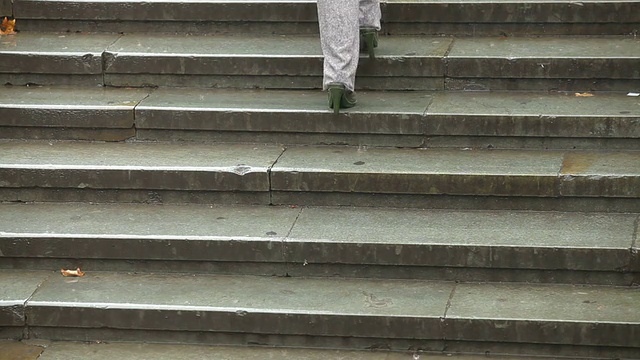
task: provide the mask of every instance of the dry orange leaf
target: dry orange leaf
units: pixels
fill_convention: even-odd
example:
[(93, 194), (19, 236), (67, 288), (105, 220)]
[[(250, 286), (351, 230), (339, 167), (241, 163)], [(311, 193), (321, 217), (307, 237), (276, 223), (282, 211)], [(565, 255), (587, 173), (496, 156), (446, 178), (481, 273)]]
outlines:
[(16, 19), (10, 20), (6, 17), (5, 16), (0, 26), (0, 35), (12, 35), (17, 33), (14, 31), (15, 27)]
[(85, 273), (80, 270), (82, 269), (78, 268), (75, 270), (71, 270), (61, 269), (61, 274), (66, 277), (81, 277), (85, 275)]
[(575, 96), (578, 97), (590, 97), (594, 96), (594, 94), (586, 92), (582, 93), (575, 93)]

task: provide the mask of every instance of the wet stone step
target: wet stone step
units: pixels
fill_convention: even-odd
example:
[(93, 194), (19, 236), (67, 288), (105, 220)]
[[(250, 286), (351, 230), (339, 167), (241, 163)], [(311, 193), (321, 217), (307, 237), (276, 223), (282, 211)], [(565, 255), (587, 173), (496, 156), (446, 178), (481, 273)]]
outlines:
[(77, 85), (98, 85), (103, 83), (103, 64), (102, 55), (105, 49), (117, 39), (119, 35), (93, 34), (83, 34), (22, 33), (15, 35), (2, 37), (0, 44), (0, 83), (15, 85), (38, 84)]
[[(322, 80), (322, 54), (318, 36), (202, 36), (134, 34), (124, 36), (105, 51), (105, 84), (116, 86), (146, 86), (150, 85), (252, 88), (320, 88)], [(419, 37), (399, 37), (377, 51), (378, 57), (374, 63), (363, 56), (358, 71), (360, 87), (378, 89), (402, 89), (423, 90), (443, 88), (444, 65), (442, 61), (452, 40), (445, 38)]]
[[(21, 338), (23, 334), (23, 329), (26, 324), (25, 311), (25, 306), (27, 301), (32, 295), (40, 284), (51, 275), (51, 271), (34, 271), (30, 270), (12, 271), (8, 271), (0, 270), (0, 339)], [(5, 258), (0, 253), (0, 259)]]
[(489, 38), (457, 39), (446, 57), (447, 67), (447, 89), (484, 90), (571, 90), (575, 89), (594, 90), (629, 91), (640, 86), (640, 38), (585, 38), (581, 39), (565, 38), (516, 38)]
[(388, 201), (389, 206), (404, 198), (413, 199), (413, 206), (432, 207), (431, 201), (447, 201), (451, 198), (486, 201), (505, 199), (514, 208), (529, 204), (530, 199), (552, 202), (564, 199), (583, 202), (577, 209), (584, 211), (637, 211), (640, 185), (640, 151), (564, 151), (440, 149), (394, 149), (355, 147), (283, 147), (270, 145), (175, 143), (98, 143), (1, 141), (0, 146), (0, 165), (2, 200), (7, 201), (109, 201), (188, 203), (195, 202), (269, 204), (364, 205), (369, 206), (379, 201)]
[(255, 340), (264, 345), (308, 346), (312, 341), (317, 345), (342, 344), (333, 348), (370, 349), (373, 344), (384, 344), (386, 349), (395, 350), (421, 349), (458, 351), (472, 347), (481, 353), (500, 346), (556, 347), (555, 355), (566, 355), (562, 345), (570, 345), (574, 356), (613, 355), (623, 357), (636, 353), (640, 344), (638, 335), (640, 320), (634, 306), (640, 299), (636, 288), (568, 285), (484, 284), (405, 280), (374, 280), (364, 279), (181, 275), (154, 275), (94, 272), (73, 280), (59, 276), (50, 277), (28, 301), (26, 307), (29, 337), (56, 340), (117, 340), (127, 337), (130, 342), (153, 335), (156, 342), (171, 341), (237, 344)]
[[(67, 84), (89, 75), (94, 76), (84, 84), (104, 84), (119, 87), (167, 86), (233, 88), (314, 89), (321, 87), (322, 57), (318, 36), (266, 36), (262, 35), (212, 36), (145, 34), (113, 35), (69, 34), (65, 35), (26, 33), (13, 36), (1, 43), (0, 54), (9, 64), (27, 58), (20, 66), (1, 70), (9, 84)], [(375, 62), (363, 55), (358, 71), (357, 90), (480, 90), (631, 91), (640, 87), (640, 53), (639, 40), (631, 37), (584, 38), (559, 38), (551, 37), (454, 39), (445, 37), (415, 36), (396, 36), (382, 39)], [(55, 66), (62, 60), (65, 66)], [(63, 74), (74, 75), (69, 77), (59, 77)]]
[(572, 93), (549, 94), (538, 92), (358, 92), (358, 106), (344, 111), (344, 115), (334, 116), (327, 107), (325, 95), (321, 91), (217, 90), (163, 88), (157, 90), (136, 107), (136, 123), (138, 138), (144, 140), (162, 140), (253, 141), (257, 139), (289, 144), (341, 144), (415, 147), (552, 148), (638, 149), (640, 100), (625, 93), (597, 93), (587, 97), (580, 97)]
[[(20, 29), (30, 31), (89, 31), (122, 32), (143, 31), (202, 33), (227, 33), (250, 32), (289, 34), (318, 33), (315, 1), (181, 1), (148, 2), (136, 0), (114, 2), (102, 0), (82, 1), (15, 0), (12, 11), (20, 20)], [(520, 35), (570, 34), (575, 35), (621, 35), (634, 33), (640, 20), (638, 3), (631, 1), (589, 0), (580, 2), (568, 1), (436, 1), (432, 0), (412, 1), (385, 1), (382, 6), (384, 32), (394, 34), (427, 34), (484, 35), (495, 36), (507, 34)]]
[(259, 90), (180, 88), (138, 89), (83, 87), (23, 87), (13, 86), (0, 93), (0, 138), (11, 139), (76, 140), (112, 141), (130, 139), (158, 141), (193, 141), (296, 144), (334, 144), (406, 147), (581, 149), (637, 150), (640, 133), (640, 98), (621, 93), (593, 93), (585, 97), (572, 93), (514, 92), (402, 92), (358, 91), (358, 106), (335, 116), (327, 106), (326, 94), (318, 90)]
[(424, 210), (372, 208), (225, 206), (48, 203), (44, 204), (6, 204), (0, 204), (0, 267), (49, 269), (63, 267), (115, 271), (222, 273), (237, 272), (262, 275), (371, 277), (495, 281), (515, 281), (628, 285), (639, 280), (640, 269), (634, 234), (638, 229), (638, 214), (508, 211)]
[(0, 145), (0, 167), (2, 190), (10, 197), (33, 196), (32, 200), (56, 198), (71, 200), (75, 196), (77, 200), (84, 201), (94, 197), (103, 201), (129, 201), (162, 202), (172, 198), (174, 202), (187, 202), (190, 197), (204, 197), (209, 202), (226, 201), (237, 201), (262, 204), (269, 203), (269, 180), (267, 171), (283, 151), (281, 147), (265, 145), (220, 144), (216, 145), (169, 143), (91, 143), (69, 142), (38, 142), (2, 141)]
[(5, 88), (0, 94), (0, 138), (9, 139), (60, 139), (117, 141), (135, 137), (134, 116), (134, 108), (150, 91), (138, 89), (122, 89), (95, 87), (24, 87), (14, 86)]
[(639, 195), (640, 152), (570, 152), (548, 151), (420, 149), (375, 149), (324, 147), (294, 147), (287, 150), (272, 169), (271, 174), (274, 203), (306, 203), (305, 195), (317, 196), (324, 193), (337, 194), (348, 204), (350, 196), (356, 203), (359, 196), (371, 194), (373, 202), (376, 195), (426, 195), (549, 197), (615, 197), (637, 199)]

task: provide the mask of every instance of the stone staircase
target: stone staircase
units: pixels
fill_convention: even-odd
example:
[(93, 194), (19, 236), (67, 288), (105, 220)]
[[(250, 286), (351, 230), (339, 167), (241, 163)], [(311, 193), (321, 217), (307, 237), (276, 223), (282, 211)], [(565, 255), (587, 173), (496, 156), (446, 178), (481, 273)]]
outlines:
[[(640, 96), (640, 2), (604, 0), (565, 1), (389, 0), (383, 5), (383, 34), (375, 62), (363, 57), (357, 78), (358, 106), (335, 117), (328, 109), (320, 85), (322, 64), (314, 1), (146, 1), (17, 0), (0, 3), (0, 12), (17, 17), (18, 35), (0, 36), (0, 41), (0, 155), (0, 339), (107, 342), (99, 352), (56, 342), (40, 359), (99, 356), (134, 358), (134, 353), (182, 355), (186, 358), (254, 359), (275, 358), (419, 359), (469, 355), (465, 359), (543, 357), (640, 359), (640, 254)], [(58, 269), (81, 267), (85, 277), (62, 277)], [(208, 348), (141, 343), (200, 344), (233, 346)]]

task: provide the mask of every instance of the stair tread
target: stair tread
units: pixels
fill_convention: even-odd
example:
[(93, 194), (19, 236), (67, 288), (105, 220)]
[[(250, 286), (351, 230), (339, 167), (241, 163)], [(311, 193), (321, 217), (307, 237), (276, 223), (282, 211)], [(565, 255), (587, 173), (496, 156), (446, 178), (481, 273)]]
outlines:
[[(578, 341), (581, 345), (638, 346), (638, 340), (631, 335), (640, 324), (640, 316), (633, 305), (640, 301), (640, 293), (637, 288), (601, 286), (508, 284), (492, 283), (461, 283), (432, 281), (361, 279), (259, 277), (241, 276), (138, 274), (88, 272), (84, 277), (71, 280), (58, 274), (50, 276), (25, 304), (27, 326), (87, 327), (104, 326), (122, 329), (213, 331), (244, 331), (266, 333), (347, 336), (388, 336), (413, 338), (418, 328), (438, 329), (441, 321), (448, 324), (439, 331), (423, 334), (430, 338), (465, 339), (472, 340), (488, 323), (499, 322), (501, 326), (492, 337), (481, 339), (487, 341), (499, 337), (501, 341), (532, 341), (563, 343), (576, 340), (572, 335), (567, 338), (549, 338), (560, 334), (553, 331), (546, 333), (513, 332), (514, 327), (551, 323), (564, 331), (570, 328), (583, 334)], [(600, 331), (600, 326), (609, 326), (610, 333)], [(287, 318), (285, 327), (276, 319)], [(309, 321), (315, 321), (318, 326), (308, 327)]]
[(187, 143), (123, 143), (20, 141), (7, 140), (0, 143), (3, 149), (0, 162), (3, 167), (34, 168), (40, 167), (49, 168), (72, 168), (85, 167), (89, 169), (141, 169), (160, 170), (165, 169), (213, 171), (246, 172), (266, 172), (282, 152), (282, 147), (275, 145), (245, 144), (209, 144)]
[(638, 97), (629, 96), (625, 93), (593, 93), (589, 94), (530, 92), (404, 92), (358, 91), (358, 107), (344, 110), (348, 116), (335, 117), (327, 107), (325, 94), (317, 90), (250, 90), (228, 89), (164, 88), (158, 90), (84, 87), (12, 87), (0, 94), (0, 107), (5, 115), (0, 120), (0, 126), (95, 128), (132, 128), (141, 129), (230, 131), (302, 133), (376, 134), (466, 136), (501, 136), (599, 138), (640, 138)]
[[(71, 283), (61, 276), (52, 276), (43, 283), (26, 304), (45, 306), (79, 306), (98, 307), (109, 304), (116, 308), (146, 306), (152, 308), (198, 309), (214, 311), (219, 309), (273, 312), (389, 316), (444, 317), (447, 302), (456, 283), (449, 282), (365, 279), (289, 278), (243, 276), (183, 275), (100, 273), (90, 274)], [(520, 310), (508, 315), (506, 309), (536, 311), (534, 318), (540, 320), (616, 322), (614, 323), (640, 323), (640, 316), (631, 305), (639, 301), (640, 293), (635, 288), (566, 285), (497, 284), (458, 284), (457, 298), (454, 294), (450, 311), (457, 317), (475, 317), (465, 311), (476, 310), (475, 318), (526, 319)], [(500, 310), (476, 302), (496, 298), (508, 299)], [(597, 312), (591, 313), (584, 310), (595, 307), (596, 302), (604, 306)], [(583, 298), (593, 297), (592, 302), (582, 302)], [(124, 293), (116, 290), (123, 288), (129, 290)], [(550, 304), (567, 306), (553, 308)], [(376, 297), (382, 304), (374, 304)], [(547, 296), (555, 293), (557, 298)], [(522, 301), (529, 296), (529, 302)]]
[[(181, 67), (171, 61), (187, 57), (197, 59), (225, 58), (230, 59), (248, 58), (254, 60), (262, 58), (277, 58), (292, 59), (302, 64), (304, 60), (313, 60), (312, 67), (306, 70), (311, 74), (321, 73), (321, 50), (318, 36), (213, 35), (131, 34), (126, 35), (33, 33), (29, 32), (14, 35), (9, 42), (1, 42), (0, 53), (6, 55), (40, 55), (81, 57), (90, 54), (110, 54), (114, 57), (107, 60), (106, 73), (121, 72), (125, 73), (148, 72), (152, 70), (130, 59), (148, 57), (150, 62), (155, 57), (162, 57), (165, 67), (157, 70), (165, 74), (180, 72), (190, 74), (206, 73), (195, 63)], [(375, 54), (387, 65), (417, 59), (447, 60), (454, 66), (457, 61), (470, 58), (482, 60), (491, 59), (505, 59), (511, 62), (551, 59), (573, 63), (598, 59), (608, 59), (612, 61), (633, 60), (640, 57), (639, 39), (620, 36), (596, 37), (531, 37), (454, 39), (447, 37), (413, 36), (384, 37)], [(220, 65), (218, 69), (208, 69), (213, 73), (232, 73), (240, 71), (240, 65), (224, 69)], [(262, 75), (276, 71), (285, 71), (276, 65), (269, 70), (252, 69)], [(434, 73), (420, 72), (423, 76), (443, 76), (443, 68)], [(552, 70), (563, 71), (566, 67), (556, 63)], [(371, 69), (363, 63), (361, 73), (371, 73)], [(448, 75), (457, 76), (455, 67), (450, 69)], [(639, 78), (631, 71), (626, 78)], [(550, 77), (549, 69), (541, 68)], [(428, 70), (437, 69), (433, 64)], [(246, 74), (246, 69), (238, 73)], [(600, 74), (605, 78), (610, 74)], [(410, 69), (417, 73), (418, 69)]]
[[(7, 174), (3, 183), (5, 187), (43, 186), (56, 188), (214, 190), (369, 193), (528, 196), (603, 196), (635, 198), (640, 196), (637, 185), (640, 180), (640, 151), (573, 151), (517, 150), (427, 149), (404, 149), (316, 146), (283, 148), (275, 145), (171, 143), (98, 143), (0, 140), (0, 170)], [(69, 172), (68, 176), (51, 177), (54, 171)]]
[[(404, 174), (499, 175), (528, 175), (548, 177), (601, 175), (606, 176), (640, 176), (640, 152), (631, 150), (623, 151), (602, 150), (580, 151), (497, 149), (403, 149), (333, 146), (296, 146), (286, 147), (263, 144), (211, 144), (171, 142), (131, 142), (111, 143), (89, 142), (0, 140), (0, 166), (4, 168), (47, 168), (128, 169), (192, 169), (241, 171), (236, 167), (250, 167), (244, 172), (263, 171), (271, 167), (273, 172), (303, 172), (359, 174), (391, 173)], [(571, 164), (572, 161), (584, 160), (583, 164)]]
[(1, 204), (2, 237), (26, 236), (43, 237), (97, 237), (165, 239), (243, 239), (289, 241), (386, 244), (410, 244), (494, 246), (598, 248), (607, 249), (629, 249), (632, 245), (636, 214), (551, 212), (537, 212), (504, 210), (478, 211), (365, 208), (236, 206), (108, 204), (46, 203), (34, 204)]
[(194, 261), (243, 261), (310, 264), (352, 264), (505, 268), (538, 269), (576, 269), (590, 271), (614, 271), (631, 266), (629, 252), (637, 246), (634, 242), (634, 234), (637, 230), (638, 214), (508, 211), (423, 210), (371, 208), (228, 206), (42, 203), (38, 204), (0, 204), (0, 235), (4, 256), (48, 258), (81, 258)]

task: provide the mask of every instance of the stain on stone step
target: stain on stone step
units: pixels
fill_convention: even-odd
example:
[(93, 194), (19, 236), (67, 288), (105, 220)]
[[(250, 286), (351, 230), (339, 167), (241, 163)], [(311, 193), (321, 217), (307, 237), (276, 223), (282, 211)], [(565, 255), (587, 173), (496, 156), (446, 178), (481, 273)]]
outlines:
[(583, 173), (589, 169), (596, 162), (597, 158), (597, 154), (585, 153), (572, 153), (566, 155), (563, 160), (562, 167), (560, 173), (563, 175), (579, 174)]
[(40, 346), (32, 345), (27, 345), (20, 341), (6, 340), (0, 340), (0, 360), (18, 359), (22, 360), (26, 360), (37, 359), (41, 354), (44, 350), (44, 348)]

